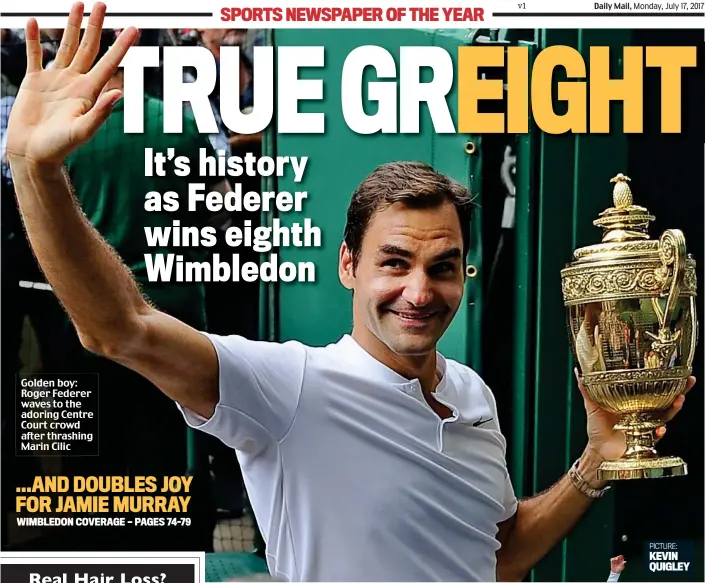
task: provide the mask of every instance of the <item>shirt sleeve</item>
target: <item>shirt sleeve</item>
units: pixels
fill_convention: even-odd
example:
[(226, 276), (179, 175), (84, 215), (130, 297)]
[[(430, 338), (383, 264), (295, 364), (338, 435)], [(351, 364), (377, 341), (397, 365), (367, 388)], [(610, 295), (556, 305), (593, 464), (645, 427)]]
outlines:
[(510, 518), (517, 512), (518, 502), (514, 492), (514, 488), (510, 479), (509, 473), (506, 468), (505, 474), (504, 495), (504, 504), (505, 512), (502, 521), (508, 520)]
[(615, 573), (611, 571), (608, 579), (606, 580), (610, 583), (617, 583), (619, 579), (620, 575), (619, 573)]
[(178, 404), (188, 425), (216, 437), (229, 446), (239, 450), (252, 452), (279, 441), (286, 435), (294, 420), (301, 393), (307, 357), (305, 345), (292, 341), (281, 343), (252, 341), (236, 335), (222, 336), (204, 333), (216, 348), (219, 366), (219, 400), (213, 416), (207, 420)]

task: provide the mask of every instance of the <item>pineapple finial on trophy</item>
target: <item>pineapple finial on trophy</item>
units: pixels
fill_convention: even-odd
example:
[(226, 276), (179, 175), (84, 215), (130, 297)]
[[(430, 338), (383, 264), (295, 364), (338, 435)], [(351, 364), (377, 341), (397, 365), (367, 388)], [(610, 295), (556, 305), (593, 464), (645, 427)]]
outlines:
[(622, 209), (632, 206), (633, 201), (632, 194), (629, 184), (630, 178), (620, 173), (619, 173), (609, 181), (615, 184), (613, 191), (613, 199), (615, 208)]

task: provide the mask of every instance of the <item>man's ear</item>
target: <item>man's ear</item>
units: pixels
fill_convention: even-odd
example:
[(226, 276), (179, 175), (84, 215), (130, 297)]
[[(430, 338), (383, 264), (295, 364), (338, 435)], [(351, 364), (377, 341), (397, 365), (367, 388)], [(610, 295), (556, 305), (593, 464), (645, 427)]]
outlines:
[(352, 290), (354, 287), (355, 278), (352, 254), (344, 241), (341, 245), (339, 252), (339, 278), (341, 282), (346, 289)]

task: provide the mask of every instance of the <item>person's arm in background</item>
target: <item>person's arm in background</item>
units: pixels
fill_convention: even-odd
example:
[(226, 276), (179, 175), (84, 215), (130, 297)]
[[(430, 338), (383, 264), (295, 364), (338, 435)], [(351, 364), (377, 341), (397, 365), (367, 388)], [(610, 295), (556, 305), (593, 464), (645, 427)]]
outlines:
[(85, 218), (74, 197), (63, 164), (68, 155), (91, 137), (109, 115), (113, 105), (121, 95), (120, 90), (102, 91), (138, 34), (135, 28), (126, 28), (104, 57), (91, 69), (98, 50), (105, 7), (98, 3), (91, 14), (83, 41), (79, 44), (83, 5), (77, 2), (72, 8), (60, 51), (51, 70), (42, 70), (38, 25), (34, 19), (29, 21), (26, 32), (28, 69), (10, 115), (7, 140), (7, 154), (12, 172), (21, 213), (31, 245), (49, 282), (68, 313), (84, 346), (91, 351), (119, 362), (148, 378), (172, 399), (205, 418), (212, 417), (218, 400), (218, 362), (215, 348), (205, 336), (181, 322), (152, 308), (142, 296), (131, 274), (114, 251)]
[(626, 562), (623, 556), (619, 554), (619, 556), (612, 558), (610, 562), (611, 566), (610, 577), (606, 580), (610, 583), (617, 583), (620, 577), (620, 575), (625, 568)]

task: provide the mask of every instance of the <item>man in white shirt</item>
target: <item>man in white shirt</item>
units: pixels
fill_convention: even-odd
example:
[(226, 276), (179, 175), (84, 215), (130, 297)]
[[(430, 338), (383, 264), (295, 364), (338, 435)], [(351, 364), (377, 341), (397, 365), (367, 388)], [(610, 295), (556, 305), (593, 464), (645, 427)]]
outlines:
[[(455, 315), (463, 296), (464, 258), (468, 249), (470, 197), (462, 187), (420, 163), (395, 163), (378, 168), (361, 185), (352, 199), (339, 265), (341, 283), (353, 292), (353, 331), (332, 345), (315, 348), (297, 342), (271, 343), (202, 334), (145, 303), (128, 270), (76, 208), (61, 164), (67, 155), (96, 131), (120, 93), (100, 92), (138, 32), (126, 28), (108, 54), (90, 69), (105, 7), (97, 3), (80, 49), (77, 38), (83, 5), (76, 5), (53, 71), (42, 71), (38, 59), (38, 30), (34, 19), (27, 25), (28, 73), (11, 116), (7, 147), (21, 210), (32, 244), (50, 283), (70, 314), (85, 347), (141, 373), (178, 403), (189, 423), (216, 436), (237, 450), (256, 516), (267, 542), (269, 568), (275, 577), (293, 580), (399, 581), (428, 580), (519, 580), (570, 530), (605, 487), (594, 475), (601, 460), (619, 458), (626, 448), (623, 434), (612, 430), (615, 418), (598, 409), (582, 390), (588, 417), (588, 444), (579, 461), (550, 490), (517, 503), (505, 465), (505, 441), (501, 433), (493, 396), (478, 375), (462, 364), (441, 357), (435, 345)], [(684, 398), (679, 397), (669, 417), (681, 408)]]

